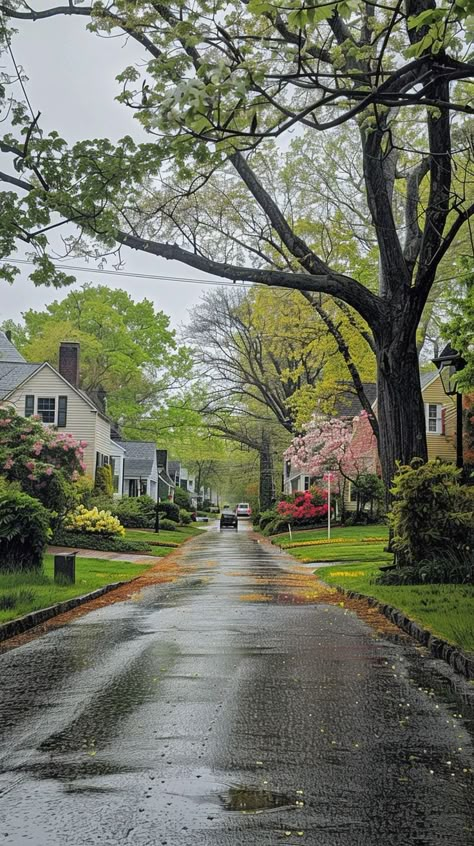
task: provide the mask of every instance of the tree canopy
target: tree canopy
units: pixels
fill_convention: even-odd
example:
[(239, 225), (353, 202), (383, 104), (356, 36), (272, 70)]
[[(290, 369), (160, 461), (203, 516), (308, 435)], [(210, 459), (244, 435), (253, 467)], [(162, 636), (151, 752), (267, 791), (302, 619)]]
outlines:
[(137, 425), (152, 412), (165, 409), (173, 397), (178, 399), (187, 385), (191, 368), (191, 359), (188, 351), (176, 343), (175, 332), (169, 328), (169, 318), (161, 311), (156, 311), (149, 299), (136, 302), (123, 290), (86, 284), (76, 291), (72, 291), (62, 300), (53, 302), (43, 311), (29, 310), (23, 313), (24, 324), (11, 327), (15, 344), (29, 361), (48, 361), (57, 368), (60, 341), (69, 340), (81, 342), (81, 387), (93, 396), (105, 392), (109, 416), (125, 425)]
[[(467, 0), (415, 0), (368, 3), (357, 0), (311, 4), (298, 0), (285, 5), (271, 0), (153, 3), (110, 2), (36, 9), (21, 1), (14, 5), (3, 0), (0, 7), (6, 21), (2, 38), (9, 49), (15, 19), (40, 21), (59, 14), (87, 16), (89, 29), (103, 37), (120, 33), (140, 44), (145, 62), (125, 68), (119, 76), (119, 100), (134, 112), (152, 140), (141, 145), (128, 136), (115, 146), (108, 138), (67, 144), (57, 133), (42, 134), (39, 116), (30, 114), (26, 104), (8, 104), (4, 87), (4, 110), (10, 109), (13, 127), (0, 142), (4, 165), (0, 177), (5, 184), (0, 248), (7, 257), (21, 241), (35, 250), (34, 282), (63, 285), (69, 280), (53, 266), (48, 253), (49, 232), (65, 222), (76, 227), (68, 247), (98, 255), (131, 248), (183, 263), (224, 278), (304, 290), (317, 305), (321, 294), (330, 295), (357, 311), (368, 327), (377, 357), (380, 452), (385, 480), (389, 483), (396, 461), (427, 456), (424, 412), (420, 387), (416, 333), (441, 265), (474, 212), (469, 116), (473, 114), (470, 48), (472, 13)], [(345, 255), (333, 254), (329, 244), (332, 231), (346, 240)], [(299, 203), (295, 201), (293, 175), (304, 159), (313, 165), (299, 168)], [(6, 261), (1, 272), (11, 280), (16, 270)], [(331, 154), (335, 164), (334, 180), (327, 165)], [(358, 141), (351, 153), (348, 138)], [(332, 221), (321, 230), (319, 220)]]

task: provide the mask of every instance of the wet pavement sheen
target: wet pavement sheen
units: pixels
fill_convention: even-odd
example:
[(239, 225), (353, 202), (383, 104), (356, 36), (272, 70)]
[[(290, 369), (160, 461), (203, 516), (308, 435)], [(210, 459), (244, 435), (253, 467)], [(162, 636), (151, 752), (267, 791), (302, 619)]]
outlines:
[(123, 846), (276, 846), (280, 843), (319, 846), (474, 846), (473, 714), (461, 691), (455, 696), (434, 662), (405, 639), (378, 632), (348, 609), (288, 588), (288, 575), (299, 568), (287, 555), (258, 541), (242, 524), (238, 533), (211, 530), (179, 551), (187, 576), (173, 584), (151, 586), (128, 601), (104, 607), (0, 656), (0, 844), (46, 846)]

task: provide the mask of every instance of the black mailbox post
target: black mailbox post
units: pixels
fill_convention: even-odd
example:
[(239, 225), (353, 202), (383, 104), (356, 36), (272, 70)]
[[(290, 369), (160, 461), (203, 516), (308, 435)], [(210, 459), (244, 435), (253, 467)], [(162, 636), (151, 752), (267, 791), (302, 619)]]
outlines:
[(56, 583), (69, 584), (75, 584), (75, 563), (76, 553), (66, 553), (64, 554), (59, 554), (54, 556), (54, 580)]

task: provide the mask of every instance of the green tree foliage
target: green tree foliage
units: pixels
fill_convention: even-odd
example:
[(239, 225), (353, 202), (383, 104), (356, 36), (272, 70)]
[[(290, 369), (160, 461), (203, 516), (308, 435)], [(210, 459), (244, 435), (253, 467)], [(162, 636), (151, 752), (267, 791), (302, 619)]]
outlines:
[(79, 290), (70, 292), (63, 300), (53, 302), (43, 311), (28, 310), (23, 314), (24, 324), (13, 328), (13, 340), (28, 361), (48, 360), (54, 367), (58, 367), (60, 341), (68, 340), (80, 342), (81, 370), (81, 387), (93, 396), (105, 391), (107, 410), (113, 419), (122, 421), (125, 425), (138, 426), (152, 412), (156, 413), (167, 408), (171, 392), (177, 401), (180, 396), (180, 389), (186, 386), (191, 368), (189, 352), (177, 343), (174, 331), (169, 328), (169, 318), (161, 311), (156, 311), (150, 300), (135, 302), (126, 291), (87, 284)]
[[(13, 125), (1, 141), (3, 193), (0, 250), (7, 257), (24, 241), (35, 250), (34, 283), (66, 285), (71, 278), (54, 267), (48, 245), (49, 228), (65, 222), (74, 228), (73, 244), (94, 257), (129, 248), (176, 261), (227, 279), (306, 291), (315, 305), (327, 294), (357, 312), (365, 323), (378, 363), (380, 454), (385, 481), (389, 483), (397, 460), (407, 462), (415, 455), (427, 456), (424, 412), (418, 372), (417, 332), (439, 268), (472, 214), (472, 147), (465, 115), (472, 115), (472, 69), (466, 47), (472, 36), (472, 9), (464, 0), (446, 4), (425, 0), (368, 4), (359, 0), (312, 4), (298, 0), (286, 7), (269, 0), (251, 0), (245, 4), (220, 0), (209, 10), (208, 2), (159, 4), (142, 0), (137, 4), (75, 4), (37, 9), (22, 1), (2, 0), (4, 49), (9, 50), (14, 19), (40, 22), (56, 15), (90, 15), (89, 30), (102, 37), (120, 34), (140, 45), (144, 61), (127, 65), (119, 76), (119, 102), (132, 109), (152, 141), (140, 144), (128, 136), (115, 145), (109, 139), (83, 140), (69, 145), (55, 132), (44, 132), (25, 104), (8, 101), (8, 84), (0, 93)], [(311, 152), (315, 176), (305, 209), (293, 203), (291, 175), (285, 176), (286, 149), (294, 136)], [(328, 174), (325, 137), (342, 147), (341, 126), (358, 144), (349, 166), (360, 178), (345, 180), (348, 165), (339, 163), (334, 177), (347, 182), (347, 190), (329, 206), (323, 178)], [(346, 235), (345, 255), (330, 249), (331, 227), (321, 233), (317, 221), (334, 217), (336, 234)], [(15, 267), (6, 261), (0, 271), (7, 280), (15, 277)], [(348, 206), (353, 227), (344, 224)], [(364, 217), (359, 229), (355, 213)]]
[(449, 311), (449, 318), (443, 327), (443, 332), (446, 338), (465, 360), (466, 364), (458, 374), (457, 383), (461, 391), (474, 391), (474, 263), (472, 259), (464, 263), (465, 272), (454, 295), (450, 298)]

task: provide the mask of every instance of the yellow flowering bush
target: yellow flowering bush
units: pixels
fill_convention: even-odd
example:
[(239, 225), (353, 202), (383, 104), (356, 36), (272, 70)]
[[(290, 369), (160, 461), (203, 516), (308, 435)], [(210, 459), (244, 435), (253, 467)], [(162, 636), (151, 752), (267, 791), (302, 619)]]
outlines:
[(96, 507), (89, 509), (80, 504), (77, 509), (67, 515), (64, 526), (66, 529), (81, 532), (92, 533), (107, 536), (125, 536), (125, 529), (121, 524), (118, 518), (114, 516), (108, 511), (104, 510), (100, 510)]

